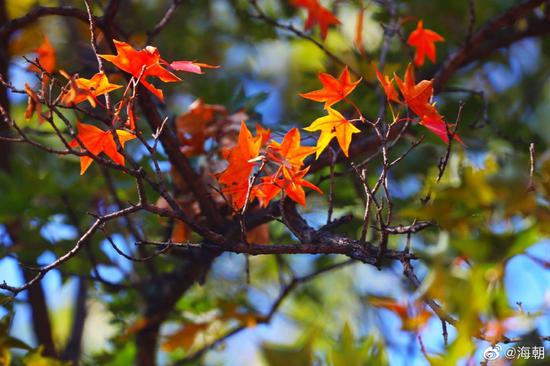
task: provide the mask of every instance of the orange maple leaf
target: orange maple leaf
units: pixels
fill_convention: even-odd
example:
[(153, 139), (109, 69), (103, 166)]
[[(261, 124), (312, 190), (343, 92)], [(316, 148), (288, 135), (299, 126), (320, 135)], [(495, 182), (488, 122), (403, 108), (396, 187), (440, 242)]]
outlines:
[(253, 159), (258, 157), (262, 142), (262, 134), (258, 134), (254, 137), (243, 121), (242, 121), (237, 144), (227, 152), (228, 167), (224, 171), (219, 174), (218, 179), (219, 183), (225, 186), (222, 190), (222, 192), (229, 195), (232, 200), (232, 204), (235, 209), (239, 209), (243, 207), (245, 203), (248, 190), (248, 180), (256, 163)]
[(192, 323), (183, 325), (179, 330), (172, 334), (168, 335), (161, 345), (162, 349), (167, 352), (171, 352), (179, 348), (184, 350), (188, 350), (192, 346), (196, 339), (199, 334), (205, 332), (209, 328), (210, 324), (206, 322), (202, 322), (198, 323)]
[(210, 127), (217, 121), (219, 116), (227, 115), (227, 111), (225, 107), (221, 105), (217, 105), (205, 104), (201, 99), (197, 99), (189, 106), (189, 110), (176, 118), (176, 129), (179, 139), (182, 144), (181, 151), (188, 156), (196, 155), (204, 152), (204, 143), (206, 139), (214, 134), (214, 129)]
[(117, 89), (122, 88), (122, 85), (112, 84), (109, 81), (107, 77), (104, 73), (100, 72), (95, 74), (91, 79), (81, 78), (73, 79), (69, 77), (70, 88), (68, 92), (64, 94), (61, 100), (65, 105), (75, 105), (87, 100), (94, 108), (96, 105), (97, 96), (105, 94)]
[(334, 15), (330, 10), (320, 4), (319, 0), (292, 0), (294, 6), (299, 7), (305, 8), (308, 12), (308, 16), (304, 27), (305, 31), (310, 29), (317, 24), (319, 24), (321, 34), (321, 38), (324, 40), (327, 35), (329, 25), (336, 25), (341, 23)]
[(160, 53), (156, 47), (148, 46), (141, 50), (137, 50), (127, 43), (116, 40), (114, 42), (117, 51), (117, 55), (99, 55), (99, 56), (112, 63), (119, 68), (137, 78), (142, 75), (140, 81), (152, 94), (156, 96), (162, 101), (164, 100), (163, 92), (155, 87), (147, 81), (147, 77), (156, 77), (165, 82), (175, 82), (182, 80), (164, 67), (165, 66), (170, 67), (175, 70), (202, 74), (201, 67), (208, 68), (215, 68), (220, 67), (202, 63), (198, 63), (190, 61), (176, 61), (169, 63), (160, 57)]
[[(27, 106), (25, 110), (24, 116), (27, 120), (31, 118), (34, 114), (36, 112), (39, 124), (45, 123), (45, 119), (42, 112), (42, 105), (38, 96), (31, 88), (26, 82), (25, 84), (25, 90), (28, 96), (28, 102)], [(50, 112), (48, 111), (44, 114), (48, 117), (50, 116)]]
[(390, 79), (388, 75), (383, 75), (377, 68), (376, 71), (377, 77), (387, 97), (388, 102), (389, 101), (393, 101), (399, 103), (401, 103), (396, 90), (393, 84), (393, 79)]
[(339, 112), (329, 107), (327, 109), (328, 115), (317, 119), (304, 129), (311, 132), (316, 131), (322, 131), (317, 141), (317, 145), (316, 158), (318, 158), (333, 138), (336, 138), (345, 156), (349, 156), (349, 147), (354, 133), (359, 133), (360, 131)]
[(267, 159), (271, 161), (282, 165), (290, 169), (299, 169), (303, 164), (304, 159), (308, 156), (314, 153), (317, 149), (316, 147), (305, 146), (301, 146), (301, 139), (299, 130), (296, 128), (292, 128), (284, 137), (282, 143), (279, 143), (275, 141), (271, 141), (266, 150)]
[(323, 85), (322, 89), (300, 94), (302, 97), (319, 102), (325, 102), (325, 109), (344, 99), (354, 90), (361, 80), (362, 79), (352, 82), (348, 67), (346, 66), (341, 73), (338, 79), (334, 78), (332, 75), (325, 73), (320, 73), (318, 76)]
[[(42, 68), (49, 73), (52, 73), (55, 69), (56, 63), (55, 50), (52, 45), (48, 37), (44, 36), (43, 42), (41, 44), (35, 51), (39, 63)], [(37, 66), (30, 64), (28, 70), (38, 73), (42, 72)]]
[(252, 194), (258, 199), (262, 207), (267, 206), (272, 199), (280, 193), (283, 192), (291, 199), (300, 204), (305, 206), (305, 194), (303, 187), (311, 188), (321, 193), (320, 189), (302, 178), (307, 174), (309, 167), (300, 171), (303, 164), (304, 159), (316, 151), (317, 147), (301, 146), (300, 131), (296, 128), (292, 128), (284, 137), (282, 142), (271, 141), (266, 148), (266, 158), (269, 162), (274, 163), (280, 167), (274, 173), (261, 179), (261, 183), (254, 187)]
[(398, 302), (393, 299), (385, 297), (371, 296), (368, 300), (371, 305), (377, 307), (389, 310), (396, 314), (401, 320), (401, 329), (407, 331), (413, 331), (417, 332), (426, 326), (429, 320), (433, 315), (432, 313), (425, 309), (420, 305), (415, 303), (411, 308), (405, 304)]
[(283, 192), (290, 198), (296, 202), (304, 206), (306, 205), (306, 201), (304, 187), (310, 188), (322, 194), (322, 191), (316, 186), (308, 181), (304, 180), (303, 177), (308, 173), (309, 167), (302, 170), (294, 171), (289, 169), (283, 165), (282, 168), (282, 176), (278, 175), (274, 175), (263, 177), (261, 183), (253, 189), (254, 196), (257, 197), (262, 207), (266, 207), (272, 199), (276, 197), (279, 193)]
[[(113, 133), (109, 130), (105, 131), (89, 124), (77, 123), (78, 134), (77, 137), (82, 143), (86, 150), (97, 156), (102, 152), (104, 153), (115, 162), (120, 165), (124, 165), (124, 156), (118, 152), (116, 143), (113, 137)], [(115, 130), (122, 148), (124, 148), (126, 142), (135, 138), (135, 135), (129, 132), (122, 130)], [(81, 169), (80, 175), (84, 174), (93, 161), (91, 157), (85, 155), (80, 157)], [(75, 139), (70, 144), (71, 147), (81, 147), (78, 141)]]
[(423, 22), (421, 19), (417, 24), (417, 28), (409, 35), (408, 42), (409, 45), (416, 48), (416, 52), (414, 60), (415, 65), (420, 66), (424, 65), (425, 57), (426, 55), (434, 64), (436, 59), (436, 51), (435, 42), (440, 42), (445, 41), (443, 37), (437, 33), (429, 29), (425, 29), (423, 26)]
[[(394, 77), (404, 99), (409, 108), (421, 119), (420, 124), (427, 128), (448, 144), (449, 140), (447, 130), (447, 126), (443, 118), (436, 109), (435, 105), (430, 103), (433, 96), (433, 81), (423, 80), (416, 84), (412, 64), (409, 64), (403, 81), (396, 74)], [(456, 134), (452, 137), (460, 142), (463, 143), (460, 137)]]
[(141, 75), (140, 81), (153, 95), (157, 96), (160, 100), (164, 100), (163, 92), (155, 87), (147, 81), (147, 77), (156, 77), (165, 82), (174, 82), (182, 80), (161, 65), (161, 59), (159, 51), (154, 47), (148, 46), (141, 50), (137, 51), (132, 46), (127, 43), (116, 40), (114, 42), (117, 51), (117, 55), (99, 55), (99, 56), (112, 63), (120, 69), (128, 73), (137, 78)]

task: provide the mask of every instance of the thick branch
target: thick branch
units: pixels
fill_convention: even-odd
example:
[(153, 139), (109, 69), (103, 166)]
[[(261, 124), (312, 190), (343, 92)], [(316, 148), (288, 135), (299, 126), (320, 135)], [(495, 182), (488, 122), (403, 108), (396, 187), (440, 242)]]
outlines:
[[(364, 263), (373, 264), (377, 261), (378, 249), (370, 244), (366, 246), (358, 240), (351, 239), (331, 233), (324, 232), (319, 234), (319, 238), (328, 234), (329, 238), (310, 243), (288, 244), (273, 244), (267, 245), (244, 243), (227, 244), (222, 246), (205, 243), (175, 243), (163, 242), (143, 241), (135, 244), (142, 245), (167, 246), (176, 249), (182, 249), (186, 250), (199, 249), (254, 255), (303, 254), (337, 254), (344, 255)], [(400, 260), (404, 258), (415, 259), (416, 257), (401, 251), (387, 250), (384, 255), (385, 258)]]
[(39, 6), (34, 8), (22, 17), (13, 19), (5, 23), (0, 29), (0, 40), (8, 37), (15, 31), (33, 23), (40, 17), (52, 15), (70, 17), (78, 19), (84, 22), (88, 22), (88, 17), (86, 12), (80, 9), (68, 6), (52, 7), (47, 7)]
[[(39, 344), (44, 346), (44, 355), (51, 357), (57, 357), (57, 352), (54, 344), (52, 332), (52, 327), (48, 312), (48, 307), (46, 301), (45, 294), (41, 283), (35, 283), (34, 285), (29, 287), (27, 293), (28, 299), (28, 303), (31, 309), (31, 317), (33, 330)], [(26, 281), (31, 281), (34, 276), (23, 268), (22, 267), (23, 276)]]
[(75, 307), (72, 322), (70, 337), (63, 354), (63, 359), (71, 361), (74, 366), (78, 366), (81, 355), (81, 350), (82, 339), (87, 312), (87, 305), (88, 281), (83, 277), (78, 277), (78, 287), (75, 299)]

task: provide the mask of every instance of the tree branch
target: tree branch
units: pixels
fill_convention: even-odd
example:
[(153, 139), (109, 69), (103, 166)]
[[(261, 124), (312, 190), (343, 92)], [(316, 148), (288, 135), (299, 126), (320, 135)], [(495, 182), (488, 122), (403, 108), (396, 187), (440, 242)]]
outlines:
[[(529, 35), (534, 30), (514, 32), (513, 29), (505, 33), (500, 42), (495, 42), (491, 46), (483, 45), (498, 33), (497, 32), (506, 27), (511, 27), (514, 23), (545, 2), (545, 0), (529, 0), (509, 9), (499, 16), (489, 21), (469, 38), (468, 42), (458, 50), (447, 58), (437, 70), (434, 77), (434, 88), (437, 92), (442, 89), (450, 77), (459, 68), (476, 59), (480, 59), (483, 55), (487, 55), (493, 52), (497, 49), (503, 47)], [(537, 30), (546, 32), (550, 31), (550, 26), (547, 19), (544, 24), (537, 24)]]

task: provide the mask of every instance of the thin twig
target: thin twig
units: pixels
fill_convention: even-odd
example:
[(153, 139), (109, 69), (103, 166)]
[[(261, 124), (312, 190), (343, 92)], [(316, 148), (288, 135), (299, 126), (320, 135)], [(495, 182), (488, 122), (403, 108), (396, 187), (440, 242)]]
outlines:
[(535, 192), (536, 188), (535, 187), (534, 181), (535, 163), (536, 165), (535, 158), (535, 145), (532, 141), (529, 146), (530, 161), (529, 182), (527, 187), (527, 191), (530, 192)]
[[(84, 0), (88, 16), (90, 35), (90, 40), (91, 46), (96, 57), (98, 64), (98, 68), (101, 73), (105, 73), (104, 70), (103, 60), (101, 58), (98, 54), (95, 37), (95, 27), (96, 29), (95, 19), (92, 13), (91, 4), (90, 6), (89, 0)], [(108, 111), (110, 111), (111, 107), (109, 93), (104, 93), (105, 101), (105, 106)]]

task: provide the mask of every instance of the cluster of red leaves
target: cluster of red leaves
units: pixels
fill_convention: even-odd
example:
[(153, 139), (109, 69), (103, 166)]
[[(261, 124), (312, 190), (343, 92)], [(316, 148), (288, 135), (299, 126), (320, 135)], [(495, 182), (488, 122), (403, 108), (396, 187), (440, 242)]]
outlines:
[(292, 4), (297, 7), (306, 9), (308, 14), (304, 27), (305, 30), (308, 30), (318, 24), (320, 29), (322, 39), (324, 40), (327, 35), (329, 25), (336, 25), (341, 23), (334, 15), (330, 10), (320, 4), (319, 0), (293, 0)]
[[(303, 179), (309, 169), (302, 166), (306, 156), (316, 153), (317, 159), (335, 137), (344, 155), (348, 156), (352, 135), (361, 132), (354, 124), (332, 106), (345, 99), (355, 108), (354, 104), (347, 99), (361, 81), (351, 79), (349, 70), (346, 66), (338, 78), (326, 73), (319, 73), (322, 89), (300, 94), (304, 98), (323, 103), (327, 115), (314, 120), (305, 130), (310, 132), (321, 131), (315, 147), (301, 146), (299, 129), (292, 129), (286, 134), (281, 143), (269, 140), (269, 131), (258, 126), (257, 136), (253, 136), (243, 122), (240, 128), (237, 144), (228, 150), (220, 144), (229, 167), (217, 176), (223, 192), (230, 197), (235, 209), (244, 208), (247, 199), (252, 200), (257, 198), (262, 206), (266, 206), (276, 195), (283, 194), (305, 206), (304, 186), (321, 192), (317, 187)], [(157, 78), (163, 82), (176, 82), (182, 80), (172, 71), (182, 71), (199, 74), (203, 73), (202, 68), (214, 68), (219, 67), (191, 61), (175, 61), (170, 63), (162, 58), (157, 48), (150, 46), (137, 50), (127, 43), (114, 40), (117, 55), (98, 55), (130, 75), (160, 100), (164, 100), (163, 91), (152, 85), (149, 78)], [(78, 135), (70, 146), (84, 148), (94, 155), (103, 153), (118, 164), (124, 164), (124, 157), (121, 153), (127, 141), (135, 138), (135, 119), (132, 100), (124, 97), (115, 106), (112, 123), (107, 130), (81, 123), (77, 123)], [(423, 80), (416, 85), (410, 64), (403, 80), (396, 76), (392, 79), (379, 73), (377, 75), (389, 101), (405, 105), (420, 118), (420, 123), (448, 143), (449, 137), (448, 126), (431, 101), (433, 94), (432, 81)], [(179, 117), (176, 123), (183, 153), (190, 156), (203, 153), (205, 140), (219, 133), (218, 124), (219, 116), (230, 119), (223, 106), (207, 105), (198, 100), (187, 113)], [(112, 84), (104, 73), (100, 72), (89, 79), (59, 72), (69, 80), (60, 97), (62, 104), (72, 107), (87, 100), (94, 109), (101, 103), (98, 98), (124, 86)], [(341, 23), (329, 10), (322, 6), (318, 0), (292, 0), (293, 5), (307, 10), (306, 31), (319, 24), (322, 38), (326, 37), (329, 26)], [(423, 22), (419, 21), (416, 29), (409, 35), (408, 44), (416, 48), (415, 64), (422, 65), (426, 56), (435, 63), (435, 42), (443, 41), (442, 37), (433, 31), (423, 28)], [(31, 66), (32, 71), (50, 74), (55, 71), (55, 50), (48, 39), (44, 38), (43, 43), (36, 49), (37, 59), (41, 67)], [(37, 111), (40, 122), (44, 120), (40, 105), (40, 97), (26, 85), (29, 102), (26, 113), (27, 118)], [(94, 159), (84, 154), (81, 158), (81, 175), (85, 172)], [(399, 96), (393, 84), (395, 79), (403, 100)], [(125, 121), (120, 118), (122, 109), (126, 111)]]
[(316, 158), (320, 155), (332, 140), (335, 137), (344, 154), (348, 156), (349, 147), (353, 133), (359, 133), (360, 131), (338, 111), (333, 109), (332, 105), (346, 99), (348, 95), (352, 93), (361, 80), (352, 81), (350, 76), (349, 69), (345, 67), (338, 79), (326, 73), (319, 73), (319, 79), (323, 85), (322, 89), (317, 90), (299, 95), (305, 98), (323, 103), (328, 115), (319, 118), (312, 122), (305, 130), (310, 132), (317, 131), (322, 131), (317, 141), (317, 147)]
[[(228, 162), (228, 167), (218, 175), (218, 181), (223, 187), (222, 192), (231, 198), (232, 205), (236, 209), (242, 209), (245, 205), (247, 198), (251, 201), (257, 198), (262, 206), (267, 206), (272, 199), (282, 193), (301, 205), (306, 205), (304, 187), (310, 188), (322, 193), (318, 187), (303, 179), (309, 168), (303, 168), (304, 159), (316, 151), (315, 147), (301, 146), (301, 142), (299, 130), (295, 128), (291, 129), (284, 137), (281, 143), (272, 140), (268, 142), (271, 132), (257, 125), (256, 137), (251, 133), (244, 122), (242, 122), (237, 144), (224, 154)], [(259, 166), (258, 171), (253, 171)]]
[[(319, 188), (304, 179), (310, 167), (303, 168), (304, 158), (316, 152), (317, 158), (335, 137), (344, 153), (347, 157), (352, 135), (361, 131), (357, 128), (332, 106), (348, 97), (361, 81), (352, 81), (347, 66), (337, 78), (325, 73), (320, 73), (319, 78), (323, 86), (321, 89), (299, 95), (305, 98), (323, 103), (328, 115), (317, 119), (304, 129), (308, 131), (321, 131), (315, 147), (301, 146), (300, 131), (295, 128), (290, 130), (284, 137), (282, 142), (271, 141), (266, 145), (270, 133), (258, 126), (257, 136), (253, 136), (242, 122), (237, 145), (228, 151), (225, 156), (229, 163), (228, 168), (218, 176), (218, 181), (223, 186), (222, 192), (231, 197), (234, 209), (241, 209), (245, 205), (247, 198), (251, 201), (257, 198), (261, 206), (267, 206), (272, 199), (282, 193), (298, 203), (305, 206), (305, 194), (303, 186), (321, 192)], [(259, 164), (262, 171), (256, 172), (257, 176), (250, 181), (251, 175)], [(258, 177), (260, 182), (250, 187), (251, 183), (256, 183)], [(265, 173), (261, 178), (259, 173)]]
[[(389, 76), (381, 74), (377, 69), (377, 76), (380, 83), (385, 92), (388, 102), (394, 102), (405, 105), (420, 118), (420, 124), (428, 129), (448, 144), (450, 133), (454, 139), (462, 142), (459, 136), (451, 133), (453, 130), (453, 125), (446, 123), (441, 115), (436, 108), (435, 103), (431, 103), (433, 96), (433, 81), (429, 80), (423, 80), (416, 84), (412, 65), (409, 64), (403, 80), (394, 74), (394, 78), (390, 80)], [(404, 100), (400, 99), (393, 83), (394, 79)]]
[[(104, 59), (112, 63), (120, 69), (130, 74), (154, 95), (163, 101), (163, 92), (147, 81), (147, 77), (156, 77), (165, 82), (174, 82), (182, 80), (166, 68), (176, 71), (184, 71), (199, 74), (203, 73), (201, 68), (218, 68), (211, 65), (189, 61), (177, 61), (170, 63), (161, 58), (158, 50), (154, 47), (148, 46), (141, 50), (137, 50), (127, 43), (114, 40), (117, 55), (98, 55)], [(78, 122), (77, 127), (78, 132), (77, 138), (70, 143), (71, 147), (86, 151), (96, 156), (103, 153), (118, 164), (124, 165), (124, 158), (120, 150), (124, 148), (126, 142), (135, 138), (135, 129), (134, 100), (124, 97), (116, 104), (111, 125), (106, 131), (94, 126)], [(89, 79), (80, 77), (76, 75), (71, 76), (62, 70), (58, 72), (68, 79), (67, 85), (63, 88), (59, 99), (61, 103), (67, 106), (74, 106), (87, 100), (94, 109), (100, 103), (98, 97), (123, 87), (122, 85), (112, 84), (104, 73), (98, 72)], [(48, 75), (53, 74), (56, 69), (55, 51), (49, 39), (45, 37), (42, 44), (35, 50), (39, 67), (32, 65), (28, 70), (40, 73), (46, 72), (44, 85), (49, 79)], [(36, 111), (40, 123), (45, 122), (39, 95), (26, 84), (25, 89), (29, 97), (28, 105), (24, 116), (29, 119)], [(90, 155), (82, 155), (80, 159), (81, 165), (81, 175), (85, 172), (94, 160)], [(126, 120), (121, 119), (122, 110), (126, 110)]]

